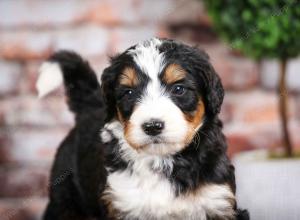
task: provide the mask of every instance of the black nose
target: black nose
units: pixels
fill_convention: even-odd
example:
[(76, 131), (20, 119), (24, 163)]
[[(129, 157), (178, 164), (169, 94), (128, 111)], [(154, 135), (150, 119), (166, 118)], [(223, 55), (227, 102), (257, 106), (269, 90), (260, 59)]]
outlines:
[(164, 128), (164, 122), (161, 121), (156, 119), (152, 119), (154, 120), (151, 120), (142, 124), (142, 128), (147, 135), (154, 136), (160, 134)]

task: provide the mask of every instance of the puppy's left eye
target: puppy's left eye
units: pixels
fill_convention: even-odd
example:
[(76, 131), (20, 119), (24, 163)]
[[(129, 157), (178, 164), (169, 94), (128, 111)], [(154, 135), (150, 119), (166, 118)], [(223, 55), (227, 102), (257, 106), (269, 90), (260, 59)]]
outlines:
[(179, 96), (184, 94), (185, 93), (185, 89), (184, 86), (180, 85), (174, 85), (172, 88), (171, 93), (172, 91), (172, 94)]

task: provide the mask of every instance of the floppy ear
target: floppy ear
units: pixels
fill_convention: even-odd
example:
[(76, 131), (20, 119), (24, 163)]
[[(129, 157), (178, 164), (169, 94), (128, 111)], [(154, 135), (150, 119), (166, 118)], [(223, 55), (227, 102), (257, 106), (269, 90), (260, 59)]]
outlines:
[(106, 121), (107, 120), (108, 121), (112, 119), (116, 114), (116, 107), (115, 90), (117, 78), (117, 72), (115, 68), (112, 65), (104, 69), (103, 73), (101, 77), (101, 89), (104, 101), (106, 105), (107, 115)]
[(214, 116), (220, 113), (224, 97), (224, 89), (220, 78), (212, 67), (211, 67), (213, 72), (211, 81), (208, 83), (207, 94), (207, 104), (208, 112), (209, 112)]
[(193, 61), (193, 65), (195, 69), (196, 67), (196, 72), (200, 73), (200, 82), (203, 94), (203, 97), (206, 109), (206, 115), (209, 117), (213, 117), (220, 113), (222, 102), (223, 104), (224, 94), (224, 90), (220, 78), (214, 69), (210, 62), (209, 57), (205, 52), (197, 48), (193, 48), (196, 55), (194, 60)]
[(208, 76), (208, 81), (206, 84), (206, 106), (208, 115), (213, 116), (217, 115), (221, 110), (221, 106), (223, 102), (224, 96), (224, 89), (220, 78), (217, 74), (212, 66), (210, 64)]

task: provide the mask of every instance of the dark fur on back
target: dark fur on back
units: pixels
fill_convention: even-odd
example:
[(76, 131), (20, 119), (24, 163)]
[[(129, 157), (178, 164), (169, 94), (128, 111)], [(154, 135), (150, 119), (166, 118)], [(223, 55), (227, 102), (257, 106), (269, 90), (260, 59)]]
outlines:
[(62, 69), (66, 93), (68, 100), (69, 108), (76, 114), (76, 124), (62, 143), (57, 152), (55, 161), (52, 170), (50, 184), (50, 201), (44, 216), (45, 220), (87, 219), (88, 215), (97, 216), (101, 219), (105, 219), (106, 208), (98, 202), (99, 198), (99, 194), (103, 191), (106, 181), (106, 172), (104, 168), (104, 155), (99, 136), (99, 132), (104, 123), (103, 119), (105, 115), (104, 105), (102, 99), (100, 87), (95, 74), (87, 62), (78, 55), (72, 52), (66, 51), (60, 51), (50, 57), (48, 61), (58, 63)]
[[(58, 63), (62, 70), (69, 106), (76, 116), (76, 123), (74, 127), (60, 146), (52, 169), (50, 185), (50, 201), (44, 216), (44, 220), (90, 220), (94, 219), (105, 220), (114, 220), (108, 215), (110, 207), (100, 199), (106, 185), (108, 173), (106, 167), (110, 168), (110, 172), (120, 171), (128, 168), (132, 165), (119, 156), (119, 143), (117, 137), (113, 137), (109, 142), (103, 143), (99, 134), (105, 123), (115, 117), (117, 101), (115, 98), (117, 74), (126, 65), (132, 65), (132, 59), (124, 53), (112, 58), (110, 67), (106, 68), (102, 76), (102, 90), (94, 72), (87, 62), (74, 52), (60, 51), (50, 57), (48, 61)], [(235, 194), (235, 183), (234, 168), (226, 155), (227, 146), (225, 138), (222, 132), (222, 124), (218, 117), (224, 95), (224, 91), (220, 79), (210, 64), (208, 57), (205, 53), (195, 48), (189, 48), (170, 40), (165, 43), (160, 49), (166, 52), (166, 56), (170, 61), (186, 56), (189, 62), (201, 63), (202, 65), (194, 65), (189, 68), (202, 68), (189, 71), (202, 73), (197, 77), (199, 86), (204, 99), (206, 110), (203, 126), (198, 130), (196, 136), (200, 137), (201, 143), (197, 137), (184, 150), (173, 155), (174, 165), (172, 172), (166, 168), (163, 173), (176, 189), (176, 196), (195, 190), (198, 186), (210, 183), (227, 184)], [(249, 219), (248, 211), (238, 210), (236, 206), (236, 220), (245, 220)], [(184, 65), (185, 59), (181, 59), (180, 62)]]

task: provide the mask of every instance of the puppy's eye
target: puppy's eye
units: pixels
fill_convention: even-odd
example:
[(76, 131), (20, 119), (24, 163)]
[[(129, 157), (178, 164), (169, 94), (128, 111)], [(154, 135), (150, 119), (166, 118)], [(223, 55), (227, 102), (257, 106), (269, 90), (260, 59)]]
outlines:
[(171, 93), (172, 91), (172, 94), (179, 96), (183, 95), (185, 92), (185, 88), (181, 85), (174, 85), (172, 88)]
[(123, 94), (125, 96), (129, 96), (133, 95), (134, 91), (133, 93), (133, 89), (126, 89)]

